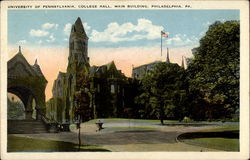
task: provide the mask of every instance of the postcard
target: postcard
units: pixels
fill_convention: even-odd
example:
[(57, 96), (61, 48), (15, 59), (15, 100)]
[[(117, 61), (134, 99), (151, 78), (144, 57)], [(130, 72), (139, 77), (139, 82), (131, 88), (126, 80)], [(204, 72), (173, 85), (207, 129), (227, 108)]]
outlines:
[(113, 159), (155, 159), (249, 159), (249, 14), (248, 1), (115, 1), (2, 1), (1, 6), (1, 103), (1, 159), (10, 159)]

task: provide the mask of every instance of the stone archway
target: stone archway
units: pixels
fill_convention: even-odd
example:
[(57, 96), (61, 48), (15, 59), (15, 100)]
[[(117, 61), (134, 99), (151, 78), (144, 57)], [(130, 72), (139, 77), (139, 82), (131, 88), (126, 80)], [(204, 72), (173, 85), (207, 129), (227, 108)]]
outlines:
[(34, 65), (30, 65), (25, 58), (21, 52), (21, 50), (19, 47), (19, 52), (11, 59), (8, 62), (8, 72), (7, 91), (16, 95), (20, 98), (23, 103), (25, 107), (26, 117), (26, 119), (32, 119), (32, 111), (33, 113), (32, 103), (33, 99), (35, 100), (36, 104), (35, 108), (37, 113), (36, 115), (37, 115), (36, 119), (41, 119), (41, 117), (45, 115), (45, 90), (47, 83), (47, 81), (42, 73), (42, 72), (39, 65), (37, 63), (37, 59)]
[[(22, 102), (24, 106), (25, 110), (25, 119), (30, 119), (28, 120), (34, 119), (32, 116), (32, 115), (34, 111), (37, 107), (36, 105), (34, 109), (33, 106), (33, 101), (37, 102), (36, 101), (36, 100), (34, 96), (34, 95), (31, 90), (25, 87), (21, 86), (13, 86), (9, 88), (8, 87), (8, 92), (13, 94), (20, 98), (20, 99)], [(35, 119), (38, 119), (38, 117), (36, 113), (36, 117)]]

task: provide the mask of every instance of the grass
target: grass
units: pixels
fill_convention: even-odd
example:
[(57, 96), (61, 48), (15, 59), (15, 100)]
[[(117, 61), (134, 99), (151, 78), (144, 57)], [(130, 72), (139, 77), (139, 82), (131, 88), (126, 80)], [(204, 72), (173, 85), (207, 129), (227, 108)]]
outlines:
[[(11, 135), (8, 135), (8, 140), (7, 151), (10, 152), (77, 152), (78, 150), (78, 145), (73, 143), (67, 142), (56, 141), (48, 140), (41, 140), (29, 138), (19, 137)], [(109, 150), (96, 146), (95, 146), (83, 145), (85, 146), (81, 146), (80, 151), (90, 151), (88, 152), (95, 151), (109, 151)]]
[(224, 126), (218, 126), (211, 128), (199, 130), (201, 132), (215, 132), (230, 131), (239, 131), (239, 125), (226, 125)]
[[(227, 151), (239, 151), (239, 138), (233, 137), (234, 138), (224, 137), (206, 137), (206, 134), (202, 134), (205, 136), (203, 137), (195, 137), (195, 134), (200, 135), (201, 135), (202, 131), (204, 133), (209, 133), (210, 135), (211, 136), (214, 132), (215, 134), (225, 132), (223, 133), (229, 132), (232, 137), (235, 133), (239, 132), (239, 125), (226, 125), (224, 126), (219, 126), (207, 129), (197, 130), (197, 132), (192, 134), (191, 132), (189, 139), (187, 136), (186, 138), (188, 139), (183, 138), (181, 141), (188, 144), (200, 146), (204, 147), (209, 148), (217, 149)], [(180, 137), (184, 135), (184, 134), (180, 136)], [(196, 133), (199, 132), (199, 134)]]
[(219, 138), (196, 138), (192, 139), (186, 139), (182, 142), (188, 143), (186, 144), (191, 144), (201, 146), (207, 148), (211, 148), (220, 150), (229, 151), (239, 151), (239, 139), (220, 138)]

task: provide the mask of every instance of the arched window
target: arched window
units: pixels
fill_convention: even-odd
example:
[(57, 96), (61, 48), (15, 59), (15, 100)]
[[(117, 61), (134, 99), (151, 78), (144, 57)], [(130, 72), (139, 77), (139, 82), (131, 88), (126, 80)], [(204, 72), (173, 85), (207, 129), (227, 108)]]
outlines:
[(115, 93), (115, 88), (114, 84), (111, 84), (111, 93)]

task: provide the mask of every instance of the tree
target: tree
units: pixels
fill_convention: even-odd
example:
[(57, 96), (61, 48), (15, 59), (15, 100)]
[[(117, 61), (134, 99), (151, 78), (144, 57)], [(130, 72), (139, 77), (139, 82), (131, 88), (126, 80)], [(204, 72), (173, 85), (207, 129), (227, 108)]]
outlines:
[(195, 99), (192, 100), (192, 103), (197, 106), (201, 103), (206, 105), (204, 118), (210, 119), (215, 118), (224, 118), (228, 117), (238, 109), (239, 105), (239, 45), (240, 33), (239, 26), (240, 26), (238, 21), (229, 21), (222, 23), (218, 21), (211, 25), (205, 35), (200, 41), (200, 46), (198, 47), (193, 59), (190, 63), (187, 70), (188, 74), (188, 79), (190, 87), (190, 95), (198, 94)]
[(89, 77), (83, 73), (82, 72), (77, 74), (78, 77), (77, 78), (76, 86), (77, 90), (75, 93), (75, 100), (76, 104), (75, 109), (75, 115), (80, 117), (80, 122), (84, 122), (90, 120), (92, 117), (92, 111), (90, 107), (90, 84)]
[(78, 149), (80, 152), (81, 140), (81, 133), (80, 128), (81, 122), (84, 122), (90, 120), (92, 116), (92, 111), (90, 107), (90, 86), (89, 77), (84, 72), (80, 72), (78, 73), (77, 74), (76, 85), (77, 91), (76, 91), (74, 96), (75, 102), (75, 112), (74, 110), (75, 115), (78, 119), (79, 123), (79, 130), (78, 137), (79, 145)]
[(141, 81), (141, 88), (142, 92), (136, 99), (137, 103), (145, 105), (145, 114), (149, 114), (152, 118), (156, 117), (159, 118), (162, 125), (164, 118), (178, 119), (183, 115), (181, 109), (182, 102), (185, 98), (186, 93), (185, 88), (185, 70), (177, 64), (159, 63), (161, 64), (156, 65), (154, 69), (146, 74), (144, 76)]

